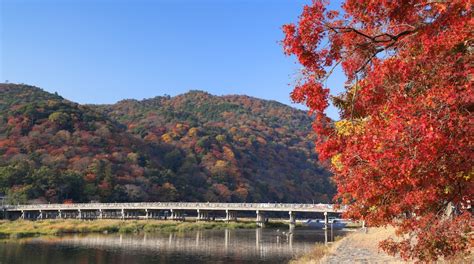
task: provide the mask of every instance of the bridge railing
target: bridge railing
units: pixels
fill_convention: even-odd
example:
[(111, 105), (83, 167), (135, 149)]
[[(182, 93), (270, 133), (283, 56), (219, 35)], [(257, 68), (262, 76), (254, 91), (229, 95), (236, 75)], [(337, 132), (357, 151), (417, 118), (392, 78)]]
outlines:
[[(59, 208), (64, 209), (84, 209), (88, 208), (92, 209), (109, 208), (115, 209), (152, 208), (161, 208), (172, 209), (176, 208), (195, 209), (211, 208), (214, 209), (239, 209), (260, 210), (271, 209), (298, 210), (304, 209), (311, 210), (323, 210), (333, 211), (335, 210), (335, 206), (331, 204), (309, 204), (287, 203), (219, 203), (197, 202), (141, 202), (139, 203), (86, 203), (64, 204), (42, 204), (20, 205), (6, 205), (2, 208), (9, 210), (40, 210), (55, 209)], [(337, 211), (344, 211), (346, 207), (340, 207)]]

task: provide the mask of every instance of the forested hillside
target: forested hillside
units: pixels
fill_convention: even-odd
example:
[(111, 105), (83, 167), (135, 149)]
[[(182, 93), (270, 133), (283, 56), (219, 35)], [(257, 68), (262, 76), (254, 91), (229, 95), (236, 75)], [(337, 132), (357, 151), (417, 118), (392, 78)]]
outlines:
[(245, 96), (215, 96), (199, 91), (194, 91), (175, 97), (158, 97), (141, 101), (125, 100), (113, 105), (80, 105), (31, 86), (0, 83), (0, 190), (14, 202), (39, 201), (62, 202), (71, 200), (75, 202), (96, 200), (101, 201), (243, 201), (279, 202), (328, 201), (334, 192), (328, 173), (318, 166), (311, 142), (311, 121), (306, 113), (276, 102), (262, 100)]

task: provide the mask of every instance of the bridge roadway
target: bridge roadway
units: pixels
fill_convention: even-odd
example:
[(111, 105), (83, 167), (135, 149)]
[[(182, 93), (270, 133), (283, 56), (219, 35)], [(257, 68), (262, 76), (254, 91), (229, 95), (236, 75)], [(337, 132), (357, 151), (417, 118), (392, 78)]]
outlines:
[(197, 212), (196, 220), (210, 220), (216, 218), (211, 216), (217, 212), (225, 212), (225, 221), (232, 221), (237, 219), (237, 213), (248, 212), (256, 212), (256, 222), (262, 226), (269, 219), (265, 217), (265, 213), (272, 212), (288, 212), (290, 224), (294, 224), (296, 220), (295, 213), (323, 213), (325, 216), (325, 221), (327, 224), (327, 213), (341, 213), (345, 211), (345, 207), (337, 208), (331, 204), (300, 204), (278, 203), (204, 203), (200, 202), (196, 203), (192, 202), (143, 202), (141, 203), (87, 203), (65, 204), (45, 204), (23, 205), (5, 205), (2, 207), (5, 217), (9, 219), (28, 219), (32, 220), (45, 219), (62, 219), (66, 218), (85, 219), (161, 219), (184, 220), (186, 212)]

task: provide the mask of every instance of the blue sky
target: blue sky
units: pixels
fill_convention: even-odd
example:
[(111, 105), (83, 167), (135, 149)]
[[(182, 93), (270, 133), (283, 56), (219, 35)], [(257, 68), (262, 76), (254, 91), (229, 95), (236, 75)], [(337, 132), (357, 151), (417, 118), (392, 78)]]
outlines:
[[(1, 34), (0, 45), (0, 80), (35, 85), (52, 92), (56, 91), (66, 98), (81, 103), (112, 103), (125, 98), (143, 99), (165, 94), (174, 95), (193, 89), (204, 90), (216, 95), (229, 94), (246, 94), (251, 96), (279, 101), (286, 104), (291, 104), (289, 96), (300, 66), (295, 63), (295, 59), (284, 55), (279, 41), (283, 38), (281, 26), (286, 23), (296, 21), (303, 6), (311, 0), (177, 0), (173, 1), (129, 0), (1, 0), (0, 25)], [(344, 75), (338, 70), (327, 83), (338, 92), (343, 88)], [(327, 114), (337, 119), (337, 112), (331, 108)]]

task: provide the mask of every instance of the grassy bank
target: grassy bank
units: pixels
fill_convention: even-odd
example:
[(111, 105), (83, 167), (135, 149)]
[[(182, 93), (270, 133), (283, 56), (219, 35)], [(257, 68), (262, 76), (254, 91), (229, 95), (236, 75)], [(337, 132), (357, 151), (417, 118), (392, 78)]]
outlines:
[(257, 226), (255, 222), (184, 222), (168, 221), (146, 220), (96, 220), (92, 221), (70, 220), (54, 220), (32, 221), (16, 220), (18, 221), (0, 221), (0, 238), (17, 238), (44, 235), (56, 235), (78, 233), (127, 233), (150, 232), (182, 232), (201, 229), (231, 229), (256, 228)]
[(311, 250), (303, 255), (297, 257), (293, 259), (288, 263), (293, 264), (315, 264), (320, 263), (320, 261), (325, 255), (329, 253), (330, 249), (331, 246), (327, 245), (323, 243), (317, 243)]

